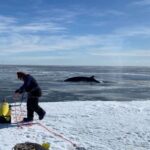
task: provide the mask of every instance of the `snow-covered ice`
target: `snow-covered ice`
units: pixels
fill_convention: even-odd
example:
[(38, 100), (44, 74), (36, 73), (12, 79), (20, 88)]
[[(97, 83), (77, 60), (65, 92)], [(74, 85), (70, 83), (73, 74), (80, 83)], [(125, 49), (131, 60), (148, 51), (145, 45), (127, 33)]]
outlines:
[[(65, 102), (43, 103), (39, 104), (45, 109), (47, 113), (44, 119), (39, 122), (48, 128), (62, 135), (81, 146), (86, 148), (86, 150), (150, 150), (150, 101), (146, 101), (116, 102), (88, 101), (82, 102)], [(33, 142), (40, 143), (47, 142), (51, 143), (51, 150), (72, 150), (70, 143), (60, 138), (55, 136), (43, 128), (38, 125), (28, 126), (30, 127), (25, 126), (22, 128), (20, 128), (15, 125), (8, 125), (0, 124), (0, 150), (11, 150), (14, 145), (18, 143), (25, 142)], [(24, 110), (25, 108), (24, 103), (23, 108)], [(37, 116), (35, 116), (36, 121)]]

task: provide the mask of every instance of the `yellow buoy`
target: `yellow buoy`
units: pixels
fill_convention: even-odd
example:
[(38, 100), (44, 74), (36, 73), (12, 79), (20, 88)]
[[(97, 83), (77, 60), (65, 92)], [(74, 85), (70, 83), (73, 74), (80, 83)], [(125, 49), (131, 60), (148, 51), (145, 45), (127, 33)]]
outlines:
[(6, 116), (9, 112), (9, 104), (6, 102), (2, 102), (0, 106), (0, 116)]
[(42, 146), (45, 150), (50, 150), (50, 143), (46, 142), (48, 143), (43, 143)]

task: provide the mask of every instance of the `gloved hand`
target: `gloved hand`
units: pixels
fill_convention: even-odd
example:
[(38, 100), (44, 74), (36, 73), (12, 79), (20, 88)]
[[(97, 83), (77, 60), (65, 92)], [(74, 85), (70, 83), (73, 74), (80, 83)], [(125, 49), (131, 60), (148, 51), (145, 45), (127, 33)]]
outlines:
[(15, 93), (19, 93), (19, 89), (18, 88), (15, 92)]
[(15, 92), (13, 96), (13, 99), (18, 99), (20, 97), (20, 93), (19, 92)]

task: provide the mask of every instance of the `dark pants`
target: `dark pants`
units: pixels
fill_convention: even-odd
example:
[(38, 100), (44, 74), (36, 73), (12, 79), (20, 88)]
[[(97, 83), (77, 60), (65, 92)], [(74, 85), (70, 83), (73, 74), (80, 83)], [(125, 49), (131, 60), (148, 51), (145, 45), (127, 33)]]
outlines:
[(44, 114), (46, 112), (38, 105), (39, 97), (35, 96), (34, 96), (30, 93), (28, 94), (27, 105), (27, 118), (33, 119), (34, 117), (34, 112), (35, 112), (40, 116)]

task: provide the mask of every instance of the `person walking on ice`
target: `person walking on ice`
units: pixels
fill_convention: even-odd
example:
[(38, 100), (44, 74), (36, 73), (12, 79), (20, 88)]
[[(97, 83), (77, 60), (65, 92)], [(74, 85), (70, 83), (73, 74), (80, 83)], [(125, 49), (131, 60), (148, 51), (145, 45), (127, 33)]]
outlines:
[(15, 92), (15, 97), (19, 96), (18, 95), (23, 93), (26, 92), (28, 93), (27, 104), (27, 117), (22, 120), (25, 122), (33, 121), (34, 116), (34, 112), (36, 112), (38, 114), (39, 118), (39, 120), (42, 120), (44, 117), (46, 113), (39, 105), (38, 103), (39, 101), (39, 96), (40, 98), (42, 94), (41, 89), (38, 84), (35, 78), (29, 74), (27, 74), (23, 72), (17, 72), (17, 75), (18, 79), (24, 82), (22, 86), (18, 89)]

